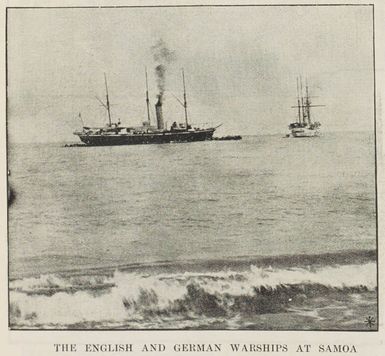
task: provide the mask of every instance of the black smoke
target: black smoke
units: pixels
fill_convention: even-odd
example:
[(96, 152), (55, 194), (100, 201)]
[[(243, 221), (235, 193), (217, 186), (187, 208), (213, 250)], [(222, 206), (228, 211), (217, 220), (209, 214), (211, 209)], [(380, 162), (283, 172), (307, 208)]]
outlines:
[(155, 74), (157, 79), (157, 84), (159, 92), (158, 93), (158, 99), (161, 104), (163, 97), (166, 87), (166, 73), (168, 68), (170, 64), (174, 62), (176, 59), (175, 51), (168, 49), (166, 43), (161, 39), (152, 47), (153, 57), (156, 64), (155, 70)]

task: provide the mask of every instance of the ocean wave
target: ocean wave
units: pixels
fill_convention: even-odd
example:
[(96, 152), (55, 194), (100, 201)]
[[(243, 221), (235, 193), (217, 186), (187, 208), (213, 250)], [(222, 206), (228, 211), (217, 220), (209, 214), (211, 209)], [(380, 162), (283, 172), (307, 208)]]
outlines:
[(150, 273), (146, 272), (116, 270), (112, 273), (100, 273), (96, 275), (71, 275), (49, 274), (38, 277), (14, 280), (10, 282), (10, 312), (11, 326), (15, 328), (44, 327), (62, 328), (71, 327), (122, 327), (127, 324), (131, 327), (152, 327), (161, 328), (171, 319), (189, 327), (193, 320), (208, 319), (233, 319), (243, 315), (258, 315), (276, 313), (287, 313), (296, 308), (309, 306), (316, 300), (319, 305), (335, 302), (342, 302), (357, 295), (376, 292), (376, 264), (372, 262), (356, 264), (313, 267), (290, 267), (286, 268), (250, 266), (241, 272), (228, 269), (215, 272)]
[[(67, 266), (76, 265), (79, 260), (86, 261), (88, 266), (92, 265), (95, 267), (87, 267), (83, 266), (80, 268), (60, 270), (60, 276), (72, 276), (76, 275), (80, 276), (89, 275), (112, 275), (115, 270), (130, 272), (147, 273), (151, 274), (158, 273), (179, 273), (184, 271), (197, 272), (218, 272), (229, 269), (240, 272), (248, 270), (251, 265), (262, 268), (266, 268), (270, 266), (276, 268), (308, 267), (309, 266), (316, 267), (345, 265), (350, 264), (362, 264), (376, 261), (377, 255), (376, 250), (347, 250), (340, 252), (332, 252), (316, 254), (296, 254), (273, 256), (248, 256), (228, 257), (220, 259), (200, 259), (148, 262), (125, 264), (104, 265), (98, 266), (95, 260), (88, 257), (75, 255), (74, 256), (52, 255), (46, 255), (34, 258), (34, 263), (40, 263), (44, 262), (64, 259)], [(11, 273), (11, 281), (20, 280), (28, 278), (40, 278), (40, 275), (31, 271), (21, 274)]]

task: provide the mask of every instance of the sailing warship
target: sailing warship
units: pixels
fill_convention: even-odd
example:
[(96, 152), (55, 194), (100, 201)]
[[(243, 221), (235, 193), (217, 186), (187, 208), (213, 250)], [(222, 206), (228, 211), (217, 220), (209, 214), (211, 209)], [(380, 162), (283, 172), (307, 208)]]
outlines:
[[(187, 106), (186, 89), (184, 73), (182, 69), (183, 89), (184, 93), (183, 95), (184, 101), (180, 103), (184, 106), (185, 123), (180, 123), (174, 122), (168, 130), (165, 126), (163, 117), (162, 102), (163, 97), (159, 93), (157, 103), (155, 104), (156, 122), (156, 126), (151, 125), (150, 112), (150, 105), (148, 87), (147, 71), (145, 72), (146, 82), (146, 93), (147, 121), (144, 121), (140, 127), (131, 127), (121, 126), (120, 120), (117, 122), (112, 122), (111, 115), (109, 95), (106, 75), (104, 74), (106, 94), (106, 102), (99, 100), (108, 113), (108, 122), (106, 126), (102, 127), (88, 127), (83, 125), (82, 131), (75, 131), (74, 134), (78, 136), (83, 143), (90, 146), (103, 146), (122, 145), (145, 144), (175, 143), (211, 140), (215, 130), (220, 126), (205, 128), (193, 127), (188, 121)], [(82, 114), (79, 114), (80, 119)]]
[(290, 137), (300, 138), (307, 137), (315, 137), (319, 136), (319, 134), (321, 123), (317, 121), (312, 121), (311, 117), (310, 108), (313, 107), (319, 107), (325, 105), (312, 105), (311, 102), (307, 82), (306, 85), (306, 92), (305, 97), (303, 96), (302, 79), (297, 79), (297, 105), (291, 108), (298, 108), (298, 121), (294, 122), (289, 125), (289, 129), (290, 133), (285, 136)]

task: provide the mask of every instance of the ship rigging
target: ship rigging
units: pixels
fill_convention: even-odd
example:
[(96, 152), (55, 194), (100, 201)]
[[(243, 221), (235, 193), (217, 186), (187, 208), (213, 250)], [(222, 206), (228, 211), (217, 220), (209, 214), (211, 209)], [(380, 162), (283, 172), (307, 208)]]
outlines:
[(306, 81), (305, 94), (304, 96), (303, 93), (302, 78), (297, 78), (297, 105), (292, 107), (298, 109), (298, 117), (297, 121), (289, 125), (289, 129), (290, 133), (286, 137), (314, 137), (319, 136), (319, 134), (321, 123), (317, 121), (312, 121), (311, 112), (310, 108), (315, 107), (321, 107), (325, 105), (312, 105), (309, 93), (309, 87)]
[(97, 98), (98, 100), (106, 110), (108, 115), (108, 122), (106, 126), (93, 128), (87, 127), (83, 125), (82, 131), (75, 131), (74, 134), (78, 136), (86, 145), (100, 146), (140, 144), (194, 142), (199, 141), (211, 140), (215, 130), (220, 126), (206, 128), (192, 127), (188, 120), (186, 86), (184, 71), (182, 68), (183, 96), (184, 118), (185, 123), (177, 123), (175, 120), (169, 129), (166, 128), (163, 117), (163, 105), (162, 94), (158, 95), (158, 99), (155, 105), (156, 121), (156, 126), (151, 125), (150, 106), (147, 71), (145, 69), (147, 121), (144, 121), (140, 127), (129, 127), (121, 126), (120, 121), (113, 123), (111, 117), (110, 102), (106, 75), (104, 74), (105, 87), (106, 93), (106, 101), (104, 102)]

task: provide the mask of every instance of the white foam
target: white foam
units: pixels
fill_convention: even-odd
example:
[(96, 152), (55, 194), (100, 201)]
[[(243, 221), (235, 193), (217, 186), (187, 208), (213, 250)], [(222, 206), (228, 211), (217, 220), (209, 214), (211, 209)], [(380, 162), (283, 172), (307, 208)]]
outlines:
[[(161, 310), (168, 307), (171, 302), (184, 297), (187, 292), (186, 285), (193, 283), (201, 287), (208, 293), (239, 295), (254, 294), (254, 287), (260, 286), (275, 287), (281, 284), (291, 284), (316, 283), (332, 287), (351, 287), (363, 285), (372, 291), (376, 286), (376, 263), (368, 263), (363, 265), (327, 266), (316, 270), (299, 268), (287, 269), (250, 267), (247, 271), (242, 272), (224, 271), (213, 273), (194, 273), (190, 272), (175, 274), (145, 275), (134, 273), (116, 271), (112, 277), (99, 277), (93, 280), (86, 278), (94, 278), (82, 276), (87, 280), (87, 286), (102, 282), (116, 285), (105, 292), (96, 294), (82, 290), (74, 293), (59, 292), (51, 296), (35, 294), (29, 295), (20, 291), (36, 291), (40, 288), (45, 289), (55, 286), (65, 287), (71, 287), (71, 278), (66, 278), (53, 275), (45, 275), (38, 278), (29, 278), (11, 282), (10, 302), (21, 310), (21, 315), (12, 317), (16, 324), (34, 325), (39, 324), (58, 324), (63, 326), (75, 323), (92, 321), (97, 322), (122, 322), (126, 320), (140, 320), (143, 316), (143, 310)], [(144, 292), (152, 293), (155, 298), (143, 298)], [(127, 308), (123, 305), (123, 298), (133, 305)], [(76, 283), (82, 280), (76, 277)]]

